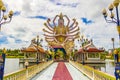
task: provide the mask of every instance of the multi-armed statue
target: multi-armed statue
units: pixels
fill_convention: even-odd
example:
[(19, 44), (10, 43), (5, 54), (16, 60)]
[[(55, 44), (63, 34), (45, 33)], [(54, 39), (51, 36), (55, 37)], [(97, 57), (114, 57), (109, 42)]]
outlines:
[[(44, 23), (44, 24), (48, 30), (44, 29), (42, 30), (46, 33), (44, 35), (46, 40), (50, 46), (62, 46), (66, 51), (67, 53), (70, 48), (74, 47), (74, 40), (79, 37), (79, 32), (80, 34), (79, 30), (78, 23), (75, 18), (74, 20), (73, 18), (73, 22), (70, 26), (70, 21), (68, 17), (66, 15), (62, 15), (62, 12), (60, 15), (56, 15), (54, 19), (53, 18), (53, 23), (51, 26), (50, 21), (52, 20), (48, 19), (46, 23)], [(56, 25), (56, 19), (58, 19), (58, 23)], [(64, 22), (65, 18), (67, 21), (68, 22)]]

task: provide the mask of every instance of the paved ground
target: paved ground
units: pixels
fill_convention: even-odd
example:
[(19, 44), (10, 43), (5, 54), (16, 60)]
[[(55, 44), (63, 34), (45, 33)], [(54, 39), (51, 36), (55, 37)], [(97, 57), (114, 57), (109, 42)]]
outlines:
[(33, 78), (30, 80), (52, 80), (54, 73), (57, 67), (58, 63), (53, 63), (53, 64), (43, 71), (37, 75)]
[(69, 72), (64, 62), (59, 62), (53, 77), (52, 80), (73, 80), (70, 73)]
[(77, 69), (70, 64), (69, 63), (65, 63), (67, 68), (71, 75), (73, 79), (74, 80), (90, 80), (88, 77), (83, 74)]
[[(31, 80), (52, 80), (55, 75), (56, 71), (58, 67), (58, 63), (54, 63), (50, 66), (48, 68), (41, 72), (42, 72), (35, 76), (34, 78), (32, 78)], [(67, 69), (73, 80), (91, 80), (70, 64), (68, 63), (65, 63)], [(60, 73), (61, 74), (61, 76), (66, 72)], [(54, 80), (60, 80), (60, 79), (54, 79)], [(71, 79), (68, 79), (68, 80), (71, 80)], [(60, 66), (59, 66), (60, 69)], [(66, 70), (63, 70), (66, 71)], [(64, 69), (65, 69), (65, 68)], [(58, 70), (59, 71), (59, 70)], [(58, 74), (58, 73), (57, 73)], [(68, 73), (67, 73), (68, 74)]]

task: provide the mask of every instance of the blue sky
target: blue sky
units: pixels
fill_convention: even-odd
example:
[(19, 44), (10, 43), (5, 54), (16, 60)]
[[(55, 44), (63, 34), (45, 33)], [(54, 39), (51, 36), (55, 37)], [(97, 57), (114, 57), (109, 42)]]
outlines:
[(89, 24), (92, 24), (94, 22), (91, 20), (86, 19), (88, 18), (82, 17), (81, 19), (83, 23), (87, 24), (85, 25)]
[[(62, 12), (63, 14), (68, 16), (70, 19), (72, 24), (72, 19), (74, 18), (78, 21), (80, 29), (80, 35), (84, 35), (86, 37), (84, 38), (93, 39), (94, 43), (97, 47), (104, 47), (107, 49), (112, 48), (112, 45), (111, 38), (115, 38), (115, 47), (118, 47), (119, 45), (118, 35), (115, 24), (112, 24), (106, 23), (101, 12), (103, 8), (108, 8), (109, 4), (113, 3), (112, 2), (112, 0), (87, 0), (89, 1), (81, 0), (16, 0), (3, 0), (4, 3), (7, 8), (7, 11), (12, 10), (14, 11), (14, 15), (12, 21), (8, 24), (2, 25), (2, 29), (0, 33), (0, 48), (5, 48), (3, 47), (9, 48), (13, 48), (11, 49), (18, 48), (27, 47), (30, 43), (31, 39), (35, 38), (37, 34), (38, 35), (44, 39), (43, 33), (42, 29), (46, 26), (43, 25), (49, 17), (52, 21), (54, 17)], [(44, 41), (42, 44), (45, 46), (48, 44)], [(77, 42), (75, 40), (76, 46), (79, 46)]]
[(38, 16), (40, 15), (36, 16), (31, 16), (28, 18), (33, 18), (40, 19), (47, 20), (48, 18), (44, 16)]
[(14, 16), (19, 16), (21, 12), (19, 11), (14, 11), (14, 15), (13, 13)]
[(7, 38), (8, 37), (4, 36), (0, 38), (0, 44), (7, 44), (8, 43)]

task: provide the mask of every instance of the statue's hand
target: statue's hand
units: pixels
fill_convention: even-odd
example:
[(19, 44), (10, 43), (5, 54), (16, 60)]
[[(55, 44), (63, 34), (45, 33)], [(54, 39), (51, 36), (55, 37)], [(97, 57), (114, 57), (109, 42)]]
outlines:
[(78, 22), (76, 22), (76, 25), (78, 25)]
[(68, 18), (67, 15), (64, 15), (64, 16)]
[(74, 23), (76, 20), (74, 17), (73, 19)]
[(60, 15), (56, 15), (55, 18), (59, 16)]
[(51, 21), (49, 17), (47, 21)]
[(45, 26), (48, 24), (44, 23)]
[(42, 30), (45, 31), (45, 29)]

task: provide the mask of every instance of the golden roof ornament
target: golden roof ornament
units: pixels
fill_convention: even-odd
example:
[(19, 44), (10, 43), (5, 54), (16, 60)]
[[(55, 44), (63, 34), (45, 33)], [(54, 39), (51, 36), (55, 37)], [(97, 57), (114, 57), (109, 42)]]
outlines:
[(6, 48), (3, 48), (3, 53), (6, 53)]

